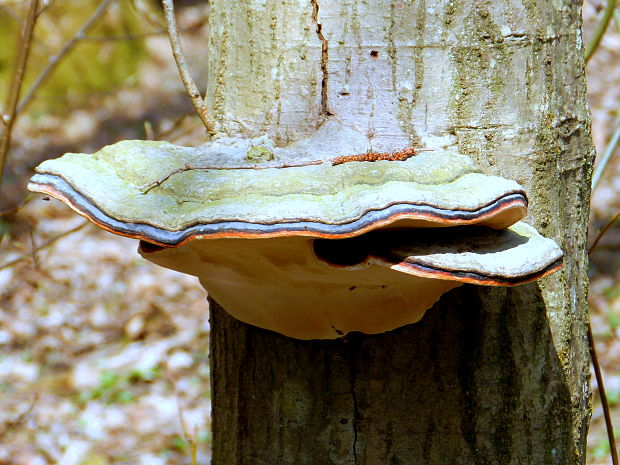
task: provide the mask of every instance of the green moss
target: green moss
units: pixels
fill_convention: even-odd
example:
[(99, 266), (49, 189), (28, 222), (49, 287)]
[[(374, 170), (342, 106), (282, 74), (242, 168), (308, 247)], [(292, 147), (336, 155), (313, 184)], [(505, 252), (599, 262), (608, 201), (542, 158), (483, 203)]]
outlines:
[(260, 146), (255, 146), (248, 150), (247, 154), (244, 158), (245, 160), (255, 162), (259, 162), (270, 161), (274, 160), (274, 154), (268, 149), (262, 145), (258, 145)]
[(451, 100), (452, 122), (457, 126), (466, 125), (473, 115), (474, 109), (478, 107), (479, 103), (479, 96), (475, 89), (484, 85), (484, 77), (488, 68), (488, 61), (483, 58), (483, 52), (481, 47), (461, 47), (456, 50), (453, 59), (456, 70)]
[[(551, 113), (546, 113), (541, 116), (536, 135), (536, 151), (538, 156), (530, 157), (528, 162), (534, 173), (557, 173), (556, 161), (561, 155), (562, 150), (558, 142), (557, 132), (554, 126), (555, 115)], [(536, 200), (532, 207), (537, 224), (543, 234), (548, 234), (548, 229), (554, 222), (550, 220), (556, 216), (556, 210), (557, 200), (555, 196), (558, 180), (556, 176), (550, 176), (536, 175), (533, 180), (531, 187), (530, 196)]]
[[(493, 17), (489, 13), (485, 2), (479, 4), (468, 13), (465, 19), (465, 33), (468, 38), (463, 46), (454, 50), (453, 61), (456, 71), (452, 91), (451, 108), (451, 120), (455, 126), (467, 126), (472, 119), (478, 119), (481, 106), (485, 115), (492, 115), (497, 102), (503, 99), (505, 91), (506, 75), (506, 70), (511, 61), (513, 51), (511, 47), (505, 43), (499, 26), (493, 21)], [(490, 94), (485, 102), (481, 102), (481, 97), (486, 95), (485, 89), (490, 89)], [(465, 44), (468, 40), (471, 44)]]
[(454, 18), (459, 16), (466, 2), (456, 1), (447, 1), (444, 10), (444, 23), (446, 27), (444, 32), (446, 33), (450, 30), (452, 26), (458, 25), (458, 22), (454, 23)]
[(310, 405), (308, 403), (309, 394), (305, 386), (293, 380), (288, 380), (275, 391), (273, 395), (277, 396), (277, 401), (273, 403), (281, 413), (281, 417), (295, 419), (301, 424), (311, 415)]
[(123, 373), (121, 374), (107, 370), (101, 374), (98, 385), (92, 389), (86, 390), (82, 392), (78, 395), (78, 400), (84, 404), (95, 399), (108, 404), (125, 404), (133, 402), (136, 398), (134, 390), (135, 386), (140, 383), (153, 381), (159, 374), (159, 368), (154, 368), (150, 370), (139, 372), (135, 370), (127, 374)]
[[(415, 146), (420, 144), (420, 139), (416, 132), (416, 128), (413, 122), (413, 113), (414, 109), (419, 103), (420, 91), (423, 87), (424, 82), (425, 70), (424, 51), (425, 53), (424, 41), (426, 25), (426, 16), (427, 12), (425, 0), (421, 0), (415, 13), (415, 27), (413, 31), (415, 47), (414, 48), (414, 76), (413, 88), (399, 93), (398, 99), (399, 113), (399, 120), (401, 128), (405, 134), (409, 134), (411, 144)], [(392, 35), (395, 22), (395, 15), (398, 13), (392, 2), (391, 11), (391, 20), (389, 32), (389, 44), (388, 53), (392, 60), (392, 77), (393, 87), (398, 90), (396, 86), (398, 65), (397, 56), (397, 52)], [(404, 92), (410, 93), (410, 95), (404, 95)]]

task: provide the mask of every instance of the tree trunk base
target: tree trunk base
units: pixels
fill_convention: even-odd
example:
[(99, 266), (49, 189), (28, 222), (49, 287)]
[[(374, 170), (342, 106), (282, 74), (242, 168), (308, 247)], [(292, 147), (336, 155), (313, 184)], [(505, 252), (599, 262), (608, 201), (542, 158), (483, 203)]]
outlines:
[(422, 464), (427, 465), (478, 464), (559, 464), (579, 463), (578, 438), (574, 438), (569, 390), (553, 341), (537, 283), (513, 289), (482, 289), (466, 285), (447, 294), (420, 322), (385, 334), (371, 336), (355, 333), (338, 340), (320, 341), (300, 341), (241, 323), (228, 315), (216, 302), (211, 301), (211, 361), (213, 408), (213, 465)]

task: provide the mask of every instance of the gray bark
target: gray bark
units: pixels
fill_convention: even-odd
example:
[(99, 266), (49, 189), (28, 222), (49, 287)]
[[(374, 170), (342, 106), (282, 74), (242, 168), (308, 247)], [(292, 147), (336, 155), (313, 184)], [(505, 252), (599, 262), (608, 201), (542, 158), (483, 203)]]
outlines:
[(353, 334), (336, 341), (297, 341), (234, 321), (212, 301), (213, 464), (584, 464), (590, 396), (586, 329), (586, 241), (590, 174), (593, 155), (587, 109), (581, 35), (580, 2), (531, 0), (459, 1), (270, 0), (233, 2), (212, 0), (208, 101), (225, 134), (255, 136), (265, 132), (282, 144), (310, 135), (329, 113), (372, 137), (376, 151), (399, 150), (406, 147), (448, 145), (475, 158), (486, 171), (518, 180), (530, 194), (530, 222), (565, 250), (565, 269), (541, 281), (511, 289), (485, 288), (465, 285), (446, 294), (419, 323), (377, 336)]

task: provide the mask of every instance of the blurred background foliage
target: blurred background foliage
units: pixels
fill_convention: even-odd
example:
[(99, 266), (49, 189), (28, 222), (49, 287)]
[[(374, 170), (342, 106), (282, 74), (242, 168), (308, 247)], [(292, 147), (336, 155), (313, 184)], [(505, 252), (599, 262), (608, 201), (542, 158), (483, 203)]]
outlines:
[[(136, 256), (135, 242), (89, 226), (80, 227), (81, 219), (58, 202), (45, 202), (39, 197), (28, 197), (24, 186), (38, 162), (69, 152), (92, 152), (109, 143), (128, 138), (168, 140), (181, 145), (199, 145), (204, 139), (204, 129), (186, 96), (172, 58), (158, 0), (112, 0), (82, 38), (75, 35), (106, 0), (41, 0), (42, 11), (37, 20), (22, 98), (49, 64), (49, 60), (74, 40), (76, 46), (65, 54), (18, 118), (0, 189), (0, 465), (99, 465), (120, 463), (158, 465), (190, 463), (190, 443), (198, 444), (200, 463), (208, 463), (210, 436), (205, 412), (209, 412), (208, 318), (204, 292), (193, 278), (152, 266)], [(620, 228), (611, 228), (591, 257), (590, 290), (591, 318), (618, 435), (620, 418)], [(599, 154), (604, 153), (620, 123), (620, 18), (617, 12), (587, 68), (593, 135)], [(208, 40), (208, 0), (175, 0), (187, 60), (196, 83), (204, 89), (207, 73), (205, 53)], [(4, 113), (7, 90), (29, 0), (0, 0), (0, 114)], [(596, 234), (620, 208), (620, 160), (613, 156), (592, 199), (591, 232)], [(588, 465), (611, 464), (602, 413), (594, 383), (593, 419), (588, 440)], [(585, 43), (589, 42), (608, 3), (603, 0), (584, 0)], [(186, 418), (185, 430), (179, 420), (179, 411)]]
[[(89, 152), (121, 139), (148, 137), (146, 126), (160, 132), (175, 123), (177, 118), (191, 113), (191, 105), (187, 99), (171, 59), (161, 7), (155, 0), (112, 0), (82, 37), (76, 35), (104, 2), (100, 0), (52, 0), (42, 3), (43, 7), (36, 24), (35, 34), (21, 95), (22, 102), (34, 84), (55, 57), (62, 54), (43, 83), (20, 113), (6, 167), (0, 198), (0, 212), (11, 210), (24, 200), (26, 182), (35, 166), (43, 160), (70, 151)], [(15, 48), (24, 24), (28, 1), (0, 0), (0, 78), (0, 102), (6, 101), (9, 79), (14, 70)], [(205, 38), (208, 5), (206, 1), (186, 0), (179, 3), (182, 25), (187, 40)], [(198, 58), (203, 51), (202, 42), (188, 54)], [(206, 74), (206, 69), (197, 71), (198, 83)], [(188, 119), (180, 126), (187, 128)]]
[[(51, 57), (63, 54), (17, 119), (0, 189), (0, 464), (31, 465), (57, 464), (74, 465), (126, 463), (155, 465), (191, 463), (192, 444), (198, 448), (199, 463), (208, 463), (210, 436), (205, 412), (209, 412), (208, 319), (204, 290), (190, 277), (148, 265), (135, 253), (136, 243), (81, 225), (81, 219), (60, 204), (29, 196), (24, 186), (38, 162), (69, 152), (88, 152), (126, 138), (157, 138), (194, 146), (204, 141), (204, 130), (185, 94), (172, 58), (161, 8), (156, 0), (41, 0), (41, 12), (37, 21), (21, 98), (25, 95), (50, 64)], [(8, 89), (29, 4), (29, 0), (0, 0), (0, 114), (5, 113)], [(187, 56), (199, 85), (205, 82), (205, 52), (208, 5), (204, 0), (175, 1)], [(102, 5), (105, 9), (82, 37), (76, 35)]]
[[(79, 40), (72, 52), (61, 60), (52, 78), (42, 85), (32, 106), (29, 110), (31, 115), (64, 115), (78, 107), (88, 105), (94, 97), (134, 84), (141, 61), (147, 57), (142, 34), (145, 28), (145, 18), (158, 18), (152, 2), (135, 2), (131, 0), (118, 0), (109, 5), (104, 16), (93, 25), (86, 38)], [(48, 63), (49, 58), (57, 54), (90, 17), (100, 2), (96, 0), (64, 0), (51, 2), (38, 19), (36, 27), (37, 39), (32, 49), (24, 83), (25, 90), (30, 87), (39, 73)], [(13, 61), (25, 14), (27, 3), (23, 2), (18, 8), (0, 5), (0, 44), (0, 81), (7, 82), (13, 70)], [(0, 100), (6, 100), (7, 86), (0, 86)], [(162, 30), (165, 24), (160, 20), (157, 26)]]

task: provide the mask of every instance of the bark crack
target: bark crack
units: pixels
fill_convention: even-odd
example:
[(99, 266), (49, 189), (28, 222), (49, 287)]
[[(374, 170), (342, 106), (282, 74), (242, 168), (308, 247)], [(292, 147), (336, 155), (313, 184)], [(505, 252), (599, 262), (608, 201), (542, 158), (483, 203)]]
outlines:
[(359, 417), (358, 401), (355, 389), (355, 371), (351, 369), (351, 393), (353, 405), (353, 422), (352, 420), (353, 438), (352, 451), (355, 465), (358, 465), (357, 446), (358, 437), (357, 424)]
[(353, 434), (352, 452), (355, 465), (359, 465), (360, 464), (357, 453), (358, 435), (358, 423), (360, 416), (358, 400), (356, 390), (356, 372), (357, 374), (356, 362), (359, 346), (358, 340), (354, 338), (346, 341), (350, 344), (348, 349), (350, 377), (349, 384), (350, 382), (350, 392), (352, 400), (353, 412), (353, 417), (351, 423)]
[(322, 23), (318, 21), (319, 7), (318, 0), (311, 0), (313, 11), (312, 17), (316, 25), (316, 32), (318, 37), (321, 42), (321, 68), (322, 72), (321, 93), (321, 114), (325, 116), (329, 116), (334, 114), (329, 110), (328, 101), (328, 61), (329, 63), (328, 41), (324, 36), (322, 30)]

